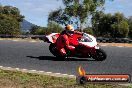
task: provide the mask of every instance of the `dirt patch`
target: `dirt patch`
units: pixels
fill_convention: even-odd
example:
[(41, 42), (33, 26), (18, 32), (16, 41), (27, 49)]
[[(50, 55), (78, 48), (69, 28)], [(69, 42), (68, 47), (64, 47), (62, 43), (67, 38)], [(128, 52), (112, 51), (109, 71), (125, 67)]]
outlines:
[(99, 43), (99, 45), (103, 45), (110, 46), (116, 46), (121, 47), (119, 46), (126, 47), (132, 47), (132, 44), (126, 43)]
[(37, 42), (41, 42), (42, 40), (37, 39), (25, 38), (24, 39), (20, 38), (0, 38), (0, 40), (7, 40), (20, 41), (26, 41)]

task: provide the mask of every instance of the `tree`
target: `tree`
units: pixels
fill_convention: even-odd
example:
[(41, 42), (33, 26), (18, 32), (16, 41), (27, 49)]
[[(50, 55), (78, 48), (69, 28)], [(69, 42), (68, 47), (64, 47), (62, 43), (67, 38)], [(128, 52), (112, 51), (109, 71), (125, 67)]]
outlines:
[(96, 35), (97, 36), (101, 36), (105, 34), (104, 32), (106, 32), (106, 29), (104, 27), (108, 22), (105, 21), (107, 20), (103, 21), (105, 20), (103, 19), (108, 19), (106, 15), (105, 17), (105, 14), (101, 11), (97, 11), (97, 12), (93, 14), (92, 19), (92, 26), (93, 30)]
[(131, 15), (128, 19), (129, 29), (129, 34), (128, 34), (131, 39), (132, 37), (132, 17)]
[(129, 30), (129, 26), (127, 22), (127, 21), (124, 20), (118, 23), (113, 24), (111, 25), (113, 30), (113, 37), (123, 38), (128, 36)]
[(48, 31), (51, 32), (60, 32), (64, 29), (57, 23), (52, 21), (53, 22), (49, 22), (48, 25)]
[(63, 29), (58, 23), (54, 22), (49, 22), (47, 26), (47, 27), (33, 26), (32, 26), (30, 30), (30, 34), (39, 35), (44, 35), (49, 34), (53, 32), (56, 33), (57, 32), (58, 33), (62, 31)]
[(84, 30), (84, 32), (89, 34), (93, 34), (93, 32), (92, 28), (88, 27), (84, 28), (83, 32)]
[(47, 33), (47, 27), (42, 27), (38, 26), (34, 25), (36, 26), (32, 26), (30, 30), (30, 34), (37, 35), (46, 35)]
[(37, 25), (33, 26), (32, 26), (30, 30), (30, 33), (36, 35), (39, 33), (37, 32), (39, 28), (39, 26), (35, 26)]
[(15, 7), (9, 6), (0, 6), (0, 14), (4, 14), (10, 16), (14, 18), (19, 22), (21, 22), (23, 19), (25, 17), (21, 15), (19, 9)]
[[(49, 14), (48, 21), (54, 21), (60, 24), (68, 24), (66, 23), (72, 24), (76, 24), (76, 26), (81, 28), (82, 31), (82, 27), (85, 22), (86, 22), (88, 17), (97, 11), (97, 7), (99, 11), (99, 8), (103, 6), (105, 2), (105, 0), (62, 0), (64, 5), (65, 5), (65, 8), (64, 9), (60, 8), (58, 10), (54, 11), (53, 11)], [(74, 19), (76, 20), (73, 20)]]
[(111, 36), (114, 37), (119, 37), (119, 38), (123, 37), (127, 37), (129, 32), (129, 25), (127, 20), (122, 13), (117, 12), (117, 13), (114, 14), (112, 19), (113, 23), (112, 25), (111, 23)]
[(25, 17), (21, 15), (19, 9), (15, 7), (9, 6), (2, 6), (1, 4), (0, 9), (0, 34), (16, 35), (20, 34), (20, 23), (23, 19)]
[(20, 29), (19, 31), (20, 28), (19, 24), (16, 19), (15, 19), (11, 17), (5, 16), (7, 15), (0, 14), (0, 34), (11, 35), (19, 35), (20, 33)]
[(94, 34), (95, 32), (97, 36), (110, 37), (114, 37), (112, 38), (119, 37), (127, 37), (129, 30), (129, 26), (127, 20), (122, 13), (116, 13), (113, 15), (109, 14), (105, 14), (102, 12), (97, 12), (97, 13), (93, 15), (92, 20), (92, 25), (94, 32)]
[(41, 27), (37, 30), (37, 34), (40, 35), (46, 35), (47, 33), (47, 27)]
[(96, 36), (100, 36), (109, 37), (111, 36), (112, 29), (111, 28), (111, 24), (115, 23), (114, 22), (113, 20), (112, 22), (113, 16), (109, 13), (110, 14), (105, 14), (101, 11), (100, 11), (98, 12), (97, 12), (93, 15), (92, 20), (92, 24), (93, 30), (96, 35)]

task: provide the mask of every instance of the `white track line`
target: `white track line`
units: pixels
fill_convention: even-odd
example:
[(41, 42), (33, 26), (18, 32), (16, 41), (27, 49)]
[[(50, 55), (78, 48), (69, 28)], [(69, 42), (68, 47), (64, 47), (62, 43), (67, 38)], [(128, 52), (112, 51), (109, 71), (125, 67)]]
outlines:
[(27, 69), (22, 69), (23, 71), (27, 71)]
[(19, 68), (15, 68), (17, 70), (21, 70)]
[(9, 69), (11, 69), (11, 67), (6, 67)]
[(54, 74), (60, 75), (62, 73), (56, 73)]
[(11, 40), (14, 41), (20, 41), (18, 40)]
[(43, 71), (39, 71), (37, 72), (44, 73), (44, 71)]
[(61, 74), (65, 76), (69, 74)]
[(29, 71), (35, 72), (37, 70), (31, 70)]
[(116, 46), (119, 47), (125, 47), (123, 46)]
[(36, 41), (28, 41), (31, 42), (38, 42)]
[(108, 46), (106, 45), (100, 45), (103, 46)]
[(0, 66), (1, 69), (3, 66)]
[(47, 72), (45, 73), (51, 74), (53, 72)]
[(70, 75), (68, 76), (74, 77), (76, 75)]
[(34, 73), (47, 75), (59, 77), (63, 77), (76, 78), (76, 76), (75, 75), (71, 75), (59, 73), (48, 72), (42, 71), (32, 70), (24, 69), (16, 68), (8, 67), (0, 66), (1, 69), (6, 70), (10, 70), (15, 71), (15, 70), (29, 73)]

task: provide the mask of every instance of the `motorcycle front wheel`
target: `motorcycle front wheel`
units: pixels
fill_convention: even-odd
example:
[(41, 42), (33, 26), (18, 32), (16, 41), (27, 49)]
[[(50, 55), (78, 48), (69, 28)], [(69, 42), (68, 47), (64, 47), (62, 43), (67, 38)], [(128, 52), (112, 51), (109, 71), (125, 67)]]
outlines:
[(96, 53), (93, 57), (93, 59), (97, 60), (98, 61), (102, 61), (106, 59), (107, 57), (107, 56), (104, 50), (100, 48), (98, 49), (96, 49)]

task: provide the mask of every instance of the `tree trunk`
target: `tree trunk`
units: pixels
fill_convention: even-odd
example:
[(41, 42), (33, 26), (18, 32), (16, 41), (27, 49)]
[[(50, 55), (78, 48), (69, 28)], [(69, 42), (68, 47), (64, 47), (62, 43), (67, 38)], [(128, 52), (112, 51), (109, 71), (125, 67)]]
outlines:
[(80, 26), (80, 32), (83, 32), (83, 28), (81, 23)]

